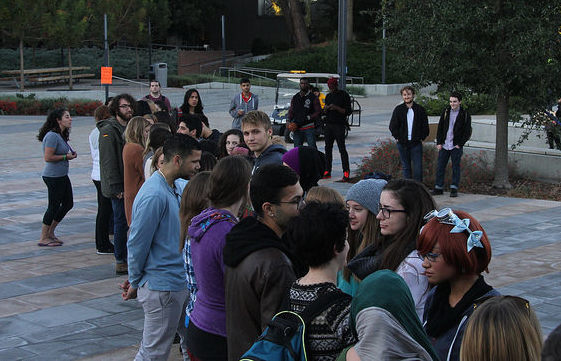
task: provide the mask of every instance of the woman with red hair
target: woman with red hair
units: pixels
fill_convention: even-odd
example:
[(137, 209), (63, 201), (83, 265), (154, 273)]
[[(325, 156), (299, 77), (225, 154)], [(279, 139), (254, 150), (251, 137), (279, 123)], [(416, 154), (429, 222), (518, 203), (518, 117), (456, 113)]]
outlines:
[(474, 309), (474, 305), (478, 299), (485, 297), (499, 295), (499, 293), (486, 283), (481, 273), (486, 270), (491, 258), (491, 247), (486, 233), (478, 221), (466, 212), (460, 211), (452, 211), (449, 207), (438, 211), (431, 211), (424, 218), (429, 222), (422, 228), (417, 245), (418, 253), (423, 262), (426, 276), (430, 284), (436, 286), (428, 293), (423, 319), (423, 325), (441, 360), (459, 360), (459, 353), (463, 335), (467, 321)]

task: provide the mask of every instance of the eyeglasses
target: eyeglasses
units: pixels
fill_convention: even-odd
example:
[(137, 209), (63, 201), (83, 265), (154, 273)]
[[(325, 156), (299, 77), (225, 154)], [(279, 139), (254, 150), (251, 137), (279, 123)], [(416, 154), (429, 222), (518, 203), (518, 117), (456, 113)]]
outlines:
[(122, 109), (131, 108), (131, 105), (129, 104), (123, 104), (118, 106)]
[(274, 203), (279, 204), (291, 204), (296, 205), (297, 209), (299, 210), (305, 206), (306, 204), (304, 198), (299, 198), (301, 199), (290, 201), (279, 201)]
[(417, 254), (420, 259), (424, 262), (425, 258), (429, 260), (431, 262), (436, 262), (438, 258), (441, 254), (439, 253), (435, 253), (429, 252), (425, 254), (424, 255), (419, 252)]
[(405, 213), (408, 211), (404, 210), (399, 210), (391, 209), (383, 207), (379, 207), (379, 212), (382, 212), (383, 217), (386, 219), (390, 218), (392, 213), (398, 212), (399, 213)]

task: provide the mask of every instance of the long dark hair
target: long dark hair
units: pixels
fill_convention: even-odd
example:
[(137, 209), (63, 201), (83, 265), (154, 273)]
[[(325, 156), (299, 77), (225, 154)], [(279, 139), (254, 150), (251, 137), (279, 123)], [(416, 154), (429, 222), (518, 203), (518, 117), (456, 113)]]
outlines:
[(184, 102), (180, 107), (183, 113), (185, 114), (189, 113), (189, 106), (188, 101), (193, 92), (197, 93), (198, 97), (198, 102), (194, 110), (196, 114), (202, 114), (203, 112), (203, 107), (201, 98), (200, 93), (195, 89), (193, 88), (186, 91), (184, 98)]
[(180, 245), (180, 252), (184, 247), (189, 225), (193, 217), (197, 215), (209, 206), (208, 196), (209, 186), (210, 171), (202, 171), (193, 176), (184, 189), (181, 200), (179, 213), (181, 225), (181, 232), (179, 241)]
[(219, 154), (219, 158), (222, 158), (228, 156), (229, 154), (227, 153), (226, 146), (227, 137), (230, 135), (234, 135), (238, 136), (240, 140), (240, 144), (245, 144), (244, 141), (243, 133), (238, 129), (229, 129), (221, 135), (221, 136), (218, 143)]
[(383, 249), (382, 258), (380, 269), (387, 269), (395, 271), (408, 254), (416, 248), (416, 243), (419, 233), (424, 221), (423, 218), (429, 211), (436, 209), (436, 204), (429, 191), (423, 184), (413, 180), (407, 179), (399, 179), (390, 181), (384, 188), (383, 191), (389, 191), (403, 207), (406, 211), (407, 219), (406, 227), (395, 235), (387, 236), (378, 235), (379, 249)]
[(211, 206), (218, 208), (228, 207), (235, 203), (241, 199), (247, 199), (248, 187), (251, 176), (251, 166), (247, 160), (240, 156), (230, 156), (221, 159), (214, 168), (209, 179), (210, 186), (208, 196)]
[(56, 133), (60, 134), (65, 141), (68, 141), (69, 137), (69, 130), (68, 128), (61, 132), (60, 125), (59, 127), (58, 120), (62, 119), (64, 113), (69, 110), (65, 108), (56, 108), (49, 113), (45, 122), (40, 129), (37, 138), (41, 143), (46, 135), (49, 131), (57, 132)]

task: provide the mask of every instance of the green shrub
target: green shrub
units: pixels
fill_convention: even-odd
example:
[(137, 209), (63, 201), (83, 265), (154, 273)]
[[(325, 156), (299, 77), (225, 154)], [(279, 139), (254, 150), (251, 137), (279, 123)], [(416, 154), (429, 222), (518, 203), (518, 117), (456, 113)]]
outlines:
[[(462, 106), (469, 110), (470, 114), (475, 115), (494, 115), (496, 112), (496, 98), (487, 94), (463, 92)], [(421, 95), (416, 97), (416, 101), (425, 108), (428, 116), (440, 116), (444, 108), (449, 105), (449, 98), (450, 92), (446, 91), (439, 91), (427, 96)], [(523, 100), (518, 97), (511, 97), (509, 103), (510, 111), (513, 115), (522, 111), (524, 104)]]
[(356, 95), (365, 96), (366, 94), (366, 90), (364, 87), (360, 86), (347, 86), (346, 89), (348, 93), (352, 95)]
[(26, 96), (19, 94), (15, 96), (0, 97), (0, 114), (5, 115), (46, 115), (51, 110), (60, 107), (67, 107), (71, 115), (84, 116), (91, 116), (96, 108), (103, 104), (97, 100), (83, 99), (74, 99), (70, 100), (64, 97), (58, 98), (53, 98), (37, 99), (33, 93)]

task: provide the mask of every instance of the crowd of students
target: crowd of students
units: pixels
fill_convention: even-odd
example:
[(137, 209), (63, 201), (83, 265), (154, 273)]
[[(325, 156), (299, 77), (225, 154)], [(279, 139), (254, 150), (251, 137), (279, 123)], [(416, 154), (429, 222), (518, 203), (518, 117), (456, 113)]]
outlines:
[[(483, 227), (473, 216), (461, 210), (439, 209), (429, 190), (419, 181), (405, 179), (387, 180), (365, 179), (351, 186), (344, 199), (336, 190), (318, 185), (326, 169), (324, 155), (312, 147), (296, 147), (289, 150), (273, 141), (271, 124), (266, 113), (248, 109), (258, 104), (258, 98), (243, 91), (231, 104), (235, 127), (221, 134), (209, 126), (198, 90), (188, 90), (176, 119), (167, 102), (155, 93), (145, 101), (148, 114), (140, 114), (137, 102), (128, 95), (120, 95), (94, 112), (98, 124), (89, 137), (94, 164), (92, 178), (98, 192), (98, 214), (96, 220), (96, 246), (99, 254), (115, 253), (118, 273), (129, 273), (129, 280), (122, 285), (124, 300), (138, 297), (145, 311), (143, 339), (135, 360), (166, 360), (176, 331), (180, 336), (183, 356), (191, 360), (240, 360), (258, 339), (278, 311), (287, 310), (301, 314), (321, 300), (323, 305), (306, 327), (306, 345), (309, 360), (558, 360), (561, 331), (554, 330), (542, 351), (542, 331), (531, 304), (520, 297), (501, 295), (483, 279), (491, 258), (491, 244)], [(71, 119), (66, 109), (52, 112), (38, 135), (45, 149), (46, 170), (42, 173), (49, 190), (49, 208), (44, 218), (40, 246), (59, 246), (63, 243), (54, 234), (54, 229), (72, 206), (72, 193), (68, 173), (68, 161), (77, 156), (67, 142)], [(126, 223), (115, 234), (115, 246), (108, 240), (111, 227), (124, 219)], [(125, 231), (125, 244), (117, 244), (118, 232)]]

